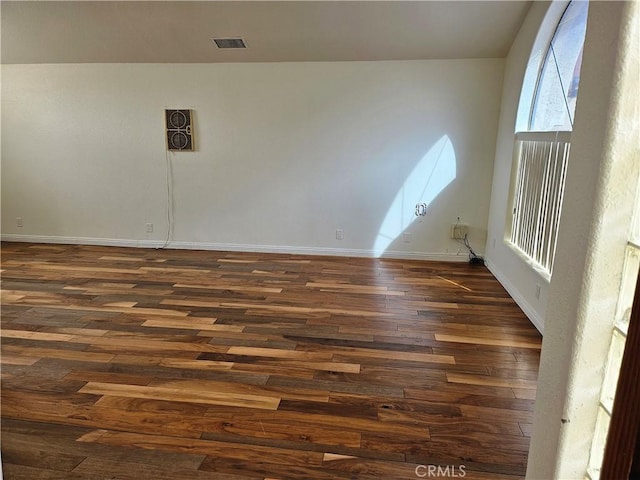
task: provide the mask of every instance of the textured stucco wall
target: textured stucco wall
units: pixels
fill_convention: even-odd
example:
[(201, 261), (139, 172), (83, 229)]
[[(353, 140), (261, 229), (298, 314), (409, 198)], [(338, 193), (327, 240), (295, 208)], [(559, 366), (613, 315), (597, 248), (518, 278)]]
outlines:
[(638, 4), (634, 2), (591, 2), (582, 68), (582, 72), (562, 214), (554, 273), (550, 286), (534, 420), (534, 427), (527, 472), (527, 479), (583, 479), (586, 472), (606, 358), (615, 319), (615, 310), (621, 282), (625, 250), (630, 231), (640, 172), (638, 114)]

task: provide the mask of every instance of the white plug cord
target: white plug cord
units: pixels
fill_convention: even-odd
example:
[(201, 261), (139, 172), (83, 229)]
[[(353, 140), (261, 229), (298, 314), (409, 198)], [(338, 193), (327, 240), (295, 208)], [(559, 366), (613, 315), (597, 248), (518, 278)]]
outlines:
[(172, 164), (168, 149), (165, 150), (166, 190), (166, 202), (167, 224), (167, 231), (165, 241), (163, 245), (158, 249), (163, 249), (167, 247), (171, 239), (173, 227), (173, 185)]

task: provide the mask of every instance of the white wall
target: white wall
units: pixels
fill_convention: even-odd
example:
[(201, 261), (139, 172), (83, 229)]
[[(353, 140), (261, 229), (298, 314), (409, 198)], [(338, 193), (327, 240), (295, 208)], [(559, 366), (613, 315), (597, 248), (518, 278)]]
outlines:
[[(125, 64), (2, 65), (2, 231), (4, 239), (158, 245), (167, 237), (166, 206), (164, 108), (192, 108), (195, 112), (196, 152), (169, 154), (173, 180), (173, 246), (371, 255), (389, 208), (414, 168), (422, 182), (420, 191), (394, 202), (402, 217), (386, 223), (397, 237), (405, 226), (412, 234), (409, 244), (401, 238), (384, 242), (388, 254), (409, 257), (437, 258), (461, 252), (460, 260), (467, 254), (449, 236), (450, 226), (458, 216), (471, 225), (471, 243), (482, 252), (485, 240), (504, 62), (500, 59), (389, 62), (283, 63), (259, 64)], [(443, 150), (432, 150), (420, 168), (420, 161), (446, 134), (455, 155), (455, 179), (431, 201), (428, 216), (408, 226), (417, 202), (427, 198), (438, 182), (424, 180)], [(336, 240), (335, 229), (344, 229), (344, 241)], [(144, 224), (154, 223), (154, 232), (147, 235)], [(23, 218), (23, 227), (16, 227), (16, 217)]]
[[(547, 302), (549, 282), (505, 241), (505, 224), (510, 207), (509, 200), (510, 179), (513, 160), (514, 136), (523, 81), (532, 50), (542, 22), (549, 7), (548, 2), (534, 2), (511, 48), (506, 60), (501, 112), (499, 123), (488, 226), (486, 257), (488, 267), (540, 331), (544, 330), (544, 314)], [(540, 297), (536, 298), (536, 285), (540, 285)]]

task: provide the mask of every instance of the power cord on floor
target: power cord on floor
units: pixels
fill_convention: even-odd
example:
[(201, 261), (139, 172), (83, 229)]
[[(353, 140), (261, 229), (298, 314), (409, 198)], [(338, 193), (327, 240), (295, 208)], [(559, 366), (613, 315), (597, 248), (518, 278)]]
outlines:
[[(469, 252), (469, 263), (473, 265), (484, 265), (484, 258), (481, 256), (475, 253), (469, 242), (468, 238), (468, 234), (465, 233), (464, 237), (461, 239), (456, 237), (456, 241), (464, 246)], [(454, 227), (454, 232), (458, 232), (457, 228), (460, 222), (460, 217), (458, 217), (456, 223)]]
[(465, 234), (464, 239), (464, 243), (465, 247), (469, 250), (469, 263), (473, 265), (484, 265), (484, 258), (476, 254), (473, 250), (469, 243), (467, 234)]

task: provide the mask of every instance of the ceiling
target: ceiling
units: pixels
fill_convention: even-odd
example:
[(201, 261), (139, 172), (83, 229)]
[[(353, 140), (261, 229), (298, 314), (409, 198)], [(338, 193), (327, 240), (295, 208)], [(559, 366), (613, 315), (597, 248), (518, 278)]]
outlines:
[[(3, 1), (1, 5), (1, 63), (171, 63), (398, 60), (505, 57), (532, 1), (182, 1)], [(243, 37), (248, 48), (244, 50), (219, 50), (210, 42), (210, 37)]]

